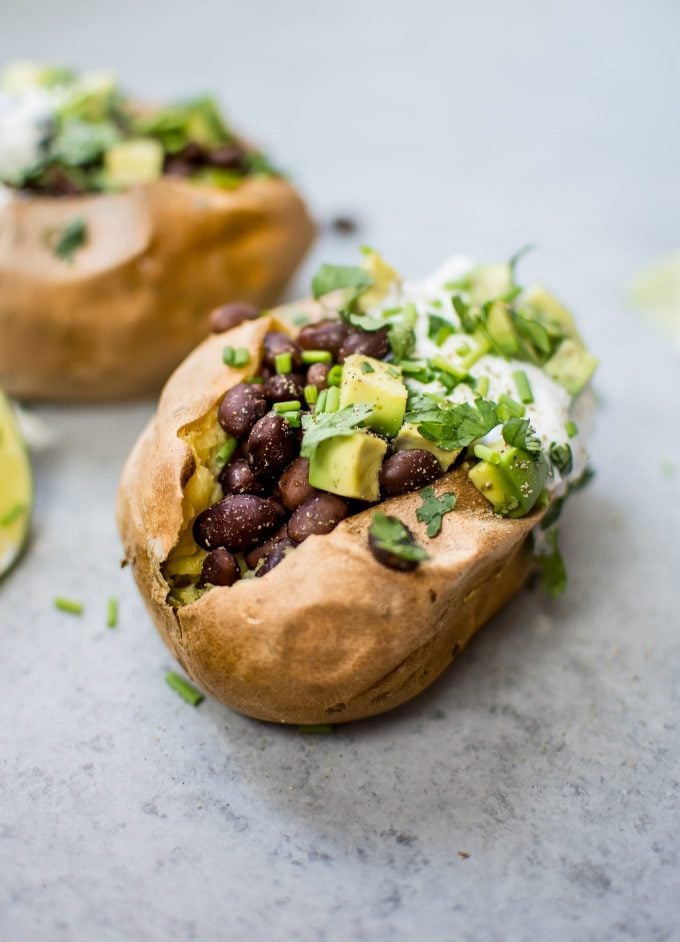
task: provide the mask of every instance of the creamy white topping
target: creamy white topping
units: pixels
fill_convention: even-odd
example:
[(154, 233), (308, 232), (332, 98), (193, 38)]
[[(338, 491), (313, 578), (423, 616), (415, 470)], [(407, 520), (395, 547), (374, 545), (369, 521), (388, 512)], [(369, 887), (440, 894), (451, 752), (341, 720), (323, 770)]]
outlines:
[[(576, 397), (572, 397), (567, 391), (548, 376), (539, 366), (523, 361), (486, 354), (467, 370), (474, 378), (489, 377), (489, 388), (486, 398), (496, 401), (503, 393), (517, 401), (518, 395), (512, 372), (523, 369), (531, 386), (534, 402), (525, 406), (526, 415), (546, 451), (552, 443), (569, 444), (573, 455), (573, 468), (563, 479), (556, 470), (546, 485), (552, 497), (564, 492), (568, 483), (579, 478), (585, 469), (588, 458), (586, 444), (590, 431), (595, 402), (589, 386)], [(466, 334), (458, 332), (449, 336), (440, 347), (428, 337), (428, 314), (439, 315), (459, 325), (459, 320), (452, 303), (452, 291), (445, 287), (447, 283), (461, 279), (474, 267), (473, 261), (466, 257), (454, 256), (449, 259), (433, 274), (421, 280), (395, 285), (381, 305), (383, 309), (411, 302), (417, 311), (416, 323), (417, 349), (413, 359), (442, 357), (456, 367), (464, 358), (457, 351), (471, 339)], [(447, 397), (453, 401), (474, 401), (473, 389), (460, 383)], [(497, 441), (501, 436), (500, 425), (481, 440), (485, 443)], [(576, 424), (578, 432), (572, 439), (565, 428), (570, 420)], [(421, 388), (445, 395), (439, 382)]]
[(55, 110), (54, 96), (47, 89), (31, 88), (22, 90), (21, 93), (10, 92), (0, 93), (0, 179), (19, 185), (23, 182), (24, 175), (40, 162), (42, 145), (48, 134)]

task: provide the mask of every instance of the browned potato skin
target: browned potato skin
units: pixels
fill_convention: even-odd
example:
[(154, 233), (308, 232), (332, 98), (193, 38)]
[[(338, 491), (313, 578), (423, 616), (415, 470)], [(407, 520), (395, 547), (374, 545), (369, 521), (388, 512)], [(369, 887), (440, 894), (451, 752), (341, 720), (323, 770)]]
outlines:
[[(347, 518), (329, 535), (310, 537), (262, 579), (240, 581), (231, 587), (212, 589), (195, 602), (176, 611), (166, 604), (168, 589), (160, 568), (175, 542), (181, 521), (182, 483), (191, 471), (191, 456), (176, 431), (209, 411), (245, 373), (222, 366), (220, 354), (226, 335), (208, 338), (186, 359), (165, 386), (156, 415), (136, 445), (125, 468), (118, 495), (118, 521), (127, 557), (152, 617), (171, 650), (194, 681), (235, 710), (264, 720), (301, 724), (345, 722), (383, 712), (405, 702), (429, 685), (482, 625), (520, 588), (532, 568), (527, 537), (542, 515), (537, 511), (520, 520), (504, 519), (494, 515), (460, 468), (435, 483), (436, 491), (453, 490), (459, 496), (455, 511), (444, 517), (441, 535), (429, 541), (416, 517), (418, 493), (408, 494), (385, 501), (380, 508), (405, 520), (432, 558), (410, 574), (387, 570), (373, 558), (366, 541), (372, 510)], [(230, 344), (249, 347), (257, 371), (262, 337), (276, 322), (267, 317), (240, 326), (228, 334)]]
[[(236, 190), (224, 190), (167, 177), (122, 193), (57, 198), (15, 195), (8, 203), (0, 206), (0, 387), (17, 397), (53, 400), (104, 400), (133, 397), (157, 390), (170, 372), (207, 333), (211, 307), (235, 299), (266, 307), (275, 301), (312, 241), (313, 226), (299, 194), (283, 179), (247, 178)], [(55, 257), (44, 236), (79, 215), (85, 220), (90, 238), (69, 263)]]

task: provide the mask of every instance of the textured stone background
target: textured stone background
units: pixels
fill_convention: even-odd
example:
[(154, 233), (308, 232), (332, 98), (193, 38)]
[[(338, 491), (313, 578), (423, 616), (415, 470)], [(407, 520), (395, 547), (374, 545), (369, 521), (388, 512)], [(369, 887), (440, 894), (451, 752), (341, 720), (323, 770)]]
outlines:
[[(0, 58), (22, 55), (113, 67), (136, 89), (152, 97), (216, 87), (236, 121), (294, 171), (323, 225), (336, 212), (357, 214), (363, 225), (355, 239), (324, 234), (290, 294), (301, 293), (318, 261), (352, 259), (357, 241), (378, 245), (405, 273), (423, 274), (451, 250), (503, 258), (529, 240), (540, 247), (522, 266), (527, 277), (542, 277), (578, 311), (589, 342), (604, 360), (598, 379), (601, 407), (592, 451), (599, 477), (566, 514), (563, 542), (572, 580), (568, 595), (556, 603), (527, 593), (508, 608), (431, 691), (392, 715), (315, 738), (249, 721), (209, 701), (194, 711), (165, 686), (162, 672), (172, 666), (119, 560), (111, 507), (119, 468), (153, 406), (38, 410), (56, 434), (56, 444), (37, 461), (38, 498), (34, 544), (23, 564), (0, 588), (0, 928), (6, 940), (339, 940), (663, 940), (678, 939), (678, 634), (680, 361), (623, 303), (626, 284), (643, 263), (680, 243), (680, 123), (678, 114), (680, 7), (669, 0), (610, 2), (317, 2), (87, 3), (1, 2)], [(57, 593), (83, 599), (87, 614), (78, 620), (52, 610)], [(104, 628), (104, 602), (111, 593), (121, 597), (120, 627)]]

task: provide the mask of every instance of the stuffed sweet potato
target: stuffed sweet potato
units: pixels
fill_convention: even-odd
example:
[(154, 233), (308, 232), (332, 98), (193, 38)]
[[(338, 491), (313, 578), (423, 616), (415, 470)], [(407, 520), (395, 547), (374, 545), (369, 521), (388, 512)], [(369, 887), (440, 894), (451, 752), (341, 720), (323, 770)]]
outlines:
[(108, 75), (76, 77), (65, 71), (25, 66), (8, 70), (0, 97), (0, 219), (0, 385), (16, 396), (51, 399), (107, 399), (133, 396), (158, 388), (171, 370), (206, 333), (209, 309), (231, 299), (264, 307), (274, 302), (311, 242), (313, 228), (302, 199), (260, 153), (232, 133), (209, 98), (169, 107), (145, 107), (122, 97)]
[(584, 480), (586, 428), (591, 406), (588, 384), (595, 365), (566, 310), (543, 289), (520, 290), (511, 265), (476, 267), (457, 259), (426, 282), (408, 285), (373, 252), (356, 268), (323, 267), (313, 284), (320, 302), (302, 302), (208, 338), (177, 370), (164, 389), (157, 412), (128, 460), (119, 489), (118, 519), (127, 558), (153, 618), (171, 650), (196, 682), (232, 708), (261, 719), (304, 724), (344, 722), (384, 711), (414, 696), (436, 677), (479, 628), (520, 588), (533, 568), (543, 568), (548, 589), (559, 591), (564, 578), (553, 526), (566, 495)]

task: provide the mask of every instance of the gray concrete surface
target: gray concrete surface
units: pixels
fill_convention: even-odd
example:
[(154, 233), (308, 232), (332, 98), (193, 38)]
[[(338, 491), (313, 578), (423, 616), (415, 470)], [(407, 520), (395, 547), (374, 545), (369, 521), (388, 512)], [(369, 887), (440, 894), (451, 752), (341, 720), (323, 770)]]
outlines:
[[(131, 87), (151, 96), (216, 88), (238, 124), (267, 145), (303, 185), (322, 224), (337, 212), (356, 214), (363, 226), (355, 238), (324, 233), (289, 294), (301, 293), (319, 261), (352, 259), (358, 241), (377, 245), (408, 274), (423, 274), (451, 250), (502, 258), (529, 240), (540, 247), (523, 265), (527, 276), (543, 278), (578, 311), (588, 340), (603, 360), (597, 383), (601, 404), (592, 452), (599, 477), (567, 512), (563, 541), (571, 577), (568, 595), (556, 602), (527, 593), (507, 608), (431, 691), (391, 715), (314, 738), (241, 718), (209, 700), (194, 711), (165, 686), (162, 673), (172, 665), (119, 559), (111, 502), (124, 456), (151, 411), (152, 403), (122, 407), (37, 410), (56, 433), (56, 445), (36, 460), (38, 494), (34, 542), (24, 562), (0, 588), (0, 934), (12, 942), (243, 940), (468, 940), (474, 942), (668, 940), (680, 938), (678, 735), (680, 507), (680, 361), (622, 302), (625, 285), (643, 263), (680, 243), (679, 6), (671, 2), (358, 2), (102, 3), (1, 2), (0, 57), (33, 56), (115, 68)], [(53, 611), (56, 594), (75, 596), (87, 605), (81, 620)], [(104, 628), (105, 600), (120, 597), (120, 626)]]

